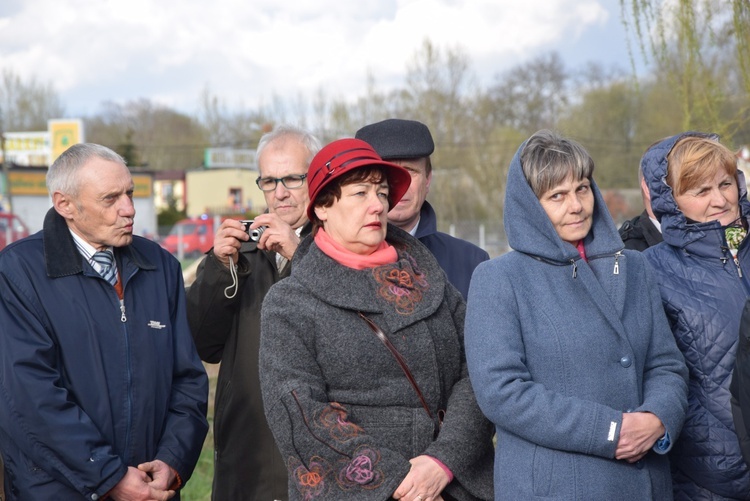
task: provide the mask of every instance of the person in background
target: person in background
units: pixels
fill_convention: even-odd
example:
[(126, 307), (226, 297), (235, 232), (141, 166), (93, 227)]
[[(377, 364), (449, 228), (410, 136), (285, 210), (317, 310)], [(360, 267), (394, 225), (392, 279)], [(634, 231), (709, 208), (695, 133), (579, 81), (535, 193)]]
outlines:
[(371, 145), (382, 159), (402, 166), (409, 172), (412, 178), (409, 189), (403, 198), (388, 214), (389, 222), (419, 239), (433, 254), (453, 285), (460, 291), (466, 300), (468, 293), (471, 276), (478, 263), (489, 259), (488, 253), (474, 244), (437, 231), (437, 218), (434, 210), (426, 199), (432, 179), (432, 167), (430, 155), (434, 152), (434, 142), (428, 127), (418, 121), (398, 119), (388, 119), (383, 121), (367, 125), (357, 131), (355, 137), (365, 141)]
[(623, 241), (625, 248), (635, 250), (642, 251), (663, 241), (660, 225), (653, 212), (651, 206), (650, 192), (643, 175), (641, 167), (639, 165), (638, 174), (639, 184), (644, 207), (644, 211), (640, 214), (632, 219), (624, 222), (619, 229), (620, 236)]
[(250, 229), (265, 228), (258, 242), (250, 241), (248, 233), (238, 220), (226, 219), (216, 233), (213, 247), (199, 266), (196, 279), (188, 291), (188, 317), (198, 351), (203, 361), (220, 364), (215, 403), (214, 436), (215, 445), (212, 499), (218, 501), (253, 500), (285, 500), (287, 484), (286, 466), (277, 449), (263, 412), (258, 371), (261, 305), (270, 287), (290, 273), (290, 261), (300, 241), (310, 230), (306, 212), (308, 203), (307, 172), (310, 161), (320, 148), (320, 142), (308, 132), (293, 126), (283, 125), (262, 136), (256, 151), (259, 176), (256, 182), (265, 195), (268, 211), (255, 219)]
[(625, 250), (593, 176), (594, 162), (580, 144), (543, 129), (522, 144), (511, 163), (506, 186), (504, 225), (512, 251), (478, 266), (472, 278), (465, 327), (467, 365), (479, 405), (496, 427), (495, 486), (496, 499), (625, 500), (670, 500), (672, 489), (667, 453), (678, 440), (687, 406), (687, 367), (672, 337), (648, 263), (640, 252)]
[(47, 184), (53, 203), (40, 232), (9, 245), (0, 254), (0, 447), (5, 463), (5, 494), (8, 501), (89, 499), (140, 500), (179, 499), (178, 489), (188, 481), (200, 455), (207, 431), (208, 378), (192, 343), (186, 316), (184, 286), (179, 262), (156, 243), (134, 235), (133, 179), (123, 159), (109, 148), (94, 144), (75, 144), (58, 157), (48, 171)]
[(719, 142), (717, 135), (686, 131), (663, 140), (647, 151), (642, 160), (642, 170), (650, 191), (652, 208), (661, 225), (664, 242), (645, 250), (644, 254), (656, 272), (663, 304), (678, 346), (684, 354), (690, 372), (689, 391), (689, 408), (681, 437), (670, 454), (676, 499), (747, 499), (750, 492), (750, 473), (743, 459), (733, 421), (730, 393), (730, 385), (735, 359), (741, 313), (750, 291), (746, 270), (750, 269), (750, 255), (744, 242), (750, 205), (747, 200), (744, 176), (738, 171), (735, 155)]
[(466, 369), (463, 346), (464, 300), (448, 281), (432, 254), (412, 236), (387, 222), (388, 210), (407, 193), (411, 177), (406, 168), (383, 161), (365, 141), (347, 138), (329, 143), (314, 157), (307, 175), (310, 201), (307, 212), (314, 231), (298, 248), (290, 277), (273, 285), (262, 306), (260, 365), (261, 384), (266, 415), (289, 471), (289, 500), (387, 500), (424, 501), (492, 499), (492, 427), (477, 407)]

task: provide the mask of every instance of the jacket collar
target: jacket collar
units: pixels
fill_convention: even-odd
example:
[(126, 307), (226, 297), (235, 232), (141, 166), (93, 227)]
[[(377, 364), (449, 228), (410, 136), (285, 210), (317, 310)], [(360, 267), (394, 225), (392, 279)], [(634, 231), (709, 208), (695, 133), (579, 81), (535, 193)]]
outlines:
[(290, 276), (303, 286), (311, 296), (317, 297), (322, 302), (340, 308), (367, 313), (383, 313), (392, 327), (413, 322), (430, 315), (438, 308), (444, 298), (446, 283), (445, 275), (428, 249), (412, 236), (389, 223), (386, 241), (395, 247), (399, 253), (399, 259), (394, 268), (413, 267), (412, 257), (427, 282), (427, 287), (421, 291), (423, 295), (412, 314), (401, 316), (394, 312), (392, 307), (385, 307), (373, 295), (370, 284), (373, 280), (373, 270), (355, 270), (341, 265), (320, 251), (311, 235), (304, 239), (296, 251)]
[(425, 200), (420, 210), (420, 217), (417, 230), (415, 237), (419, 239), (429, 235), (437, 233), (437, 221), (436, 214), (430, 203)]
[[(83, 264), (84, 260), (77, 247), (64, 218), (57, 213), (53, 207), (46, 214), (43, 225), (43, 236), (46, 271), (49, 277), (56, 278), (78, 274), (83, 272), (84, 268)], [(131, 263), (138, 268), (148, 270), (156, 269), (156, 267), (131, 245), (115, 249), (120, 256), (124, 267)], [(126, 267), (120, 271), (125, 276)]]

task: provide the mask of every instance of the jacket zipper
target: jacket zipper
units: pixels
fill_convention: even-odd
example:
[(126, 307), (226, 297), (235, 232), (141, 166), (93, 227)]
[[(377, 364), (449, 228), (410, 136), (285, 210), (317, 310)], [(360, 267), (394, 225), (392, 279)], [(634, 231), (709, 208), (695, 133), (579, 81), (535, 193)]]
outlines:
[(746, 292), (750, 292), (748, 289), (748, 286), (745, 280), (739, 260), (739, 256), (740, 250), (748, 239), (746, 238), (741, 242), (739, 247), (736, 251), (736, 254), (733, 254), (728, 245), (725, 235), (722, 235), (722, 240), (724, 245), (722, 245), (721, 249), (725, 256), (720, 258), (723, 264), (726, 264), (729, 258), (725, 257), (728, 252), (736, 268), (738, 276), (741, 281), (745, 287)]
[[(569, 263), (572, 267), (572, 278), (577, 279), (577, 260), (583, 258), (572, 258), (567, 262), (554, 261), (531, 254), (523, 253), (539, 261), (556, 266), (565, 266)], [(612, 254), (602, 254), (588, 257), (588, 261), (610, 257), (614, 257), (613, 275), (619, 275), (620, 272), (619, 259), (623, 254), (623, 250), (619, 250)]]
[(737, 268), (739, 278), (743, 278), (743, 276), (740, 264), (738, 258), (735, 256), (733, 256), (733, 260)]
[[(125, 451), (129, 450), (131, 439), (131, 429), (133, 421), (132, 416), (132, 384), (130, 340), (127, 326), (123, 325), (124, 332), (124, 339), (126, 347), (126, 365), (127, 369), (126, 373), (127, 409), (127, 423), (125, 441)], [(122, 324), (125, 324), (127, 320), (124, 298), (124, 276), (118, 271), (118, 278), (120, 282), (114, 287), (119, 303), (119, 307), (121, 315), (120, 320)]]
[(613, 275), (620, 275), (620, 269), (619, 260), (622, 255), (624, 251), (620, 250), (612, 254), (602, 254), (589, 257), (588, 258), (589, 261), (605, 258), (614, 257)]

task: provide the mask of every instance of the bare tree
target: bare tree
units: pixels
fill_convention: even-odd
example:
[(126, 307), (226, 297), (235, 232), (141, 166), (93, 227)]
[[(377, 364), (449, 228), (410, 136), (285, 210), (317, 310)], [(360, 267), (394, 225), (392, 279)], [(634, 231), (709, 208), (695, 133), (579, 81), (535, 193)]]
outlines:
[(214, 147), (254, 148), (257, 144), (260, 136), (273, 122), (268, 113), (261, 108), (254, 110), (248, 110), (241, 106), (237, 110), (231, 111), (223, 100), (211, 92), (206, 86), (201, 93), (199, 104), (198, 120), (206, 130), (209, 144)]
[(155, 170), (180, 169), (193, 168), (202, 164), (204, 150), (208, 145), (208, 136), (204, 127), (191, 117), (144, 99), (121, 104), (106, 101), (100, 113), (86, 120), (87, 135), (90, 141), (106, 145), (121, 153), (133, 147), (138, 153), (137, 157), (144, 164)]
[[(750, 3), (746, 0), (680, 0), (676, 2), (665, 0), (620, 0), (624, 22), (635, 36), (642, 55), (655, 61), (658, 70), (669, 76), (669, 81), (681, 104), (681, 129), (706, 128), (725, 134), (733, 134), (750, 120), (750, 103), (747, 98), (750, 93)], [(725, 114), (728, 109), (734, 110), (732, 117)]]
[(510, 69), (498, 78), (498, 83), (488, 91), (495, 104), (495, 121), (529, 134), (541, 129), (554, 127), (569, 102), (569, 75), (559, 54), (553, 51)]
[(6, 68), (0, 74), (0, 108), (3, 120), (2, 127), (4, 131), (39, 131), (48, 129), (47, 121), (51, 118), (63, 118), (64, 109), (57, 93), (51, 83), (41, 83), (34, 77), (24, 80), (11, 70)]

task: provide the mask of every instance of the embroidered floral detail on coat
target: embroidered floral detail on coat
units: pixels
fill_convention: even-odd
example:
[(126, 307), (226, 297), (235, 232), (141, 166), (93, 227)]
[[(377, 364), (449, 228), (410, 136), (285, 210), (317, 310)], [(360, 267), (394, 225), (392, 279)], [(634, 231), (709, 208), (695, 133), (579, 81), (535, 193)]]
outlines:
[(393, 303), (398, 314), (407, 315), (413, 312), (416, 304), (422, 300), (424, 292), (428, 289), (429, 285), (424, 274), (419, 269), (411, 256), (406, 255), (406, 259), (401, 259), (394, 264), (377, 267), (373, 269), (374, 278), (380, 284), (379, 293), (386, 301)]
[(318, 421), (323, 428), (327, 430), (331, 437), (338, 442), (343, 442), (359, 435), (363, 432), (362, 428), (353, 423), (348, 420), (348, 411), (342, 406), (336, 402), (331, 402), (323, 410), (320, 414)]
[(384, 475), (382, 471), (377, 469), (381, 458), (380, 453), (368, 446), (360, 446), (355, 452), (351, 460), (347, 461), (339, 461), (338, 469), (339, 469), (337, 480), (339, 487), (344, 490), (363, 489), (371, 490), (380, 487), (384, 480)]
[(317, 499), (326, 499), (331, 485), (329, 477), (333, 470), (329, 463), (324, 459), (315, 455), (310, 460), (306, 468), (298, 458), (290, 457), (288, 463), (288, 468), (290, 475), (302, 497), (306, 501)]

